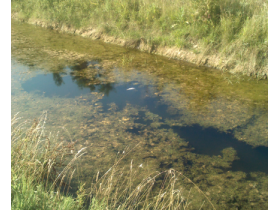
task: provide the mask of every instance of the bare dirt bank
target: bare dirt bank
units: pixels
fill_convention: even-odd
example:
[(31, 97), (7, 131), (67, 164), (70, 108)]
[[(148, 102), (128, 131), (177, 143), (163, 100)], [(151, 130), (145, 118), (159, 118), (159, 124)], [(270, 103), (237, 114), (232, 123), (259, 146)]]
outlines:
[(219, 53), (215, 54), (208, 54), (205, 50), (203, 51), (198, 45), (194, 45), (195, 51), (176, 47), (159, 46), (149, 43), (143, 38), (136, 40), (131, 40), (107, 35), (105, 32), (100, 29), (91, 27), (87, 28), (79, 29), (63, 24), (53, 23), (49, 23), (46, 21), (35, 19), (30, 19), (26, 21), (22, 19), (18, 18), (17, 14), (12, 14), (12, 19), (19, 21), (26, 22), (38, 26), (65, 33), (73, 34), (89, 38), (93, 40), (97, 40), (98, 39), (108, 43), (114, 44), (132, 49), (136, 49), (145, 52), (164, 56), (173, 59), (181, 60), (196, 64), (200, 66), (204, 66), (217, 69), (223, 71), (227, 71), (234, 74), (239, 73), (245, 75), (252, 76), (261, 79), (267, 79), (268, 75), (268, 68), (263, 69), (256, 71), (254, 69), (254, 63), (250, 63), (246, 71), (244, 71), (245, 68), (239, 64), (231, 57), (227, 57), (219, 55)]

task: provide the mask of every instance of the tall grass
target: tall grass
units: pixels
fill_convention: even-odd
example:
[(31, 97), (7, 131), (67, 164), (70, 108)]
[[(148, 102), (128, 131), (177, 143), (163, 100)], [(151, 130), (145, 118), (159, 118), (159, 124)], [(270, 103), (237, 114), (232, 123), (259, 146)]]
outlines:
[(75, 152), (74, 142), (63, 142), (56, 139), (55, 135), (45, 135), (45, 126), (47, 115), (46, 111), (39, 119), (34, 121), (30, 127), (31, 122), (25, 121), (21, 123), (17, 115), (12, 119), (12, 131), (11, 138), (12, 142), (11, 163), (11, 205), (12, 209), (89, 209), (93, 210), (104, 209), (197, 209), (199, 208), (216, 209), (209, 198), (189, 179), (173, 169), (171, 169), (161, 172), (154, 172), (150, 174), (143, 179), (139, 178), (140, 171), (143, 166), (133, 166), (133, 159), (128, 167), (120, 167), (119, 163), (134, 149), (128, 151), (126, 155), (122, 156), (109, 170), (100, 176), (99, 171), (90, 186), (80, 183), (80, 187), (75, 193), (74, 197), (68, 193), (75, 170), (75, 164), (85, 153), (86, 147)]
[(62, 194), (69, 190), (69, 184), (75, 171), (73, 167), (76, 161), (84, 154), (85, 154), (83, 148), (75, 154), (73, 154), (73, 143), (61, 142), (56, 141), (55, 137), (50, 135), (46, 136), (44, 132), (47, 115), (47, 113), (43, 113), (41, 117), (33, 122), (31, 127), (28, 129), (29, 121), (19, 122), (19, 118), (15, 116), (12, 120), (12, 130), (11, 139), (12, 143), (11, 154), (11, 189), (12, 187), (11, 203), (12, 209), (76, 209), (80, 207), (80, 203), (76, 201), (72, 198), (63, 196)]
[(22, 19), (37, 18), (52, 23), (65, 24), (70, 25), (76, 28), (88, 27), (89, 26), (98, 28), (107, 34), (127, 39), (137, 39), (144, 38), (148, 43), (163, 46), (175, 46), (192, 50), (196, 53), (201, 53), (205, 55), (218, 55), (226, 56), (229, 60), (228, 65), (234, 67), (237, 71), (241, 71), (250, 73), (263, 74), (267, 73), (268, 47), (268, 0), (190, 0), (186, 1), (178, 0), (171, 1), (165, 0), (82, 0), (43, 0), (39, 1), (33, 0), (12, 0), (12, 13), (17, 13)]
[(130, 169), (126, 170), (122, 168), (114, 167), (110, 168), (110, 170), (102, 176), (100, 182), (97, 174), (95, 184), (93, 184), (89, 194), (93, 196), (92, 197), (90, 209), (95, 209), (93, 208), (96, 204), (99, 206), (106, 206), (110, 209), (190, 209), (202, 209), (203, 206), (206, 209), (215, 209), (215, 207), (206, 195), (189, 179), (173, 169), (171, 169), (161, 172), (154, 172), (140, 181), (136, 181), (136, 178), (139, 173), (139, 166), (133, 166), (131, 161)]

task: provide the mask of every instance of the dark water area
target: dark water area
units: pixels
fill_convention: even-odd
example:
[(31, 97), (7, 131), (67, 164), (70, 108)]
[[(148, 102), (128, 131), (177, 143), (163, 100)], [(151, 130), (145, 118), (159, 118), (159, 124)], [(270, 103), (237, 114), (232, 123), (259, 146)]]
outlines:
[[(146, 97), (150, 90), (149, 86), (142, 85), (135, 81), (123, 84), (112, 83), (93, 85), (87, 85), (88, 81), (73, 77), (68, 68), (68, 73), (54, 74), (40, 74), (34, 77), (22, 84), (23, 89), (28, 92), (34, 91), (47, 97), (51, 97), (55, 96), (60, 97), (67, 97), (72, 98), (81, 96), (95, 92), (104, 93), (105, 97), (100, 100), (103, 105), (103, 111), (107, 111), (110, 103), (115, 103), (120, 111), (123, 109), (127, 103), (147, 108), (151, 112), (160, 116), (162, 122), (166, 119), (175, 119), (179, 116), (168, 112), (169, 105), (161, 103), (161, 96), (150, 97)], [(173, 126), (163, 125), (158, 128), (161, 129), (171, 129), (187, 142), (189, 142), (189, 146), (194, 149), (193, 152), (199, 154), (212, 156), (215, 155), (222, 155), (221, 151), (226, 148), (231, 147), (235, 149), (239, 159), (233, 161), (232, 166), (230, 170), (235, 171), (242, 171), (247, 173), (260, 171), (261, 172), (268, 173), (268, 148), (263, 146), (254, 147), (236, 139), (232, 134), (233, 130), (228, 130), (228, 132), (221, 132), (213, 127), (204, 128), (197, 124), (190, 126)], [(153, 120), (143, 120), (144, 115), (139, 112), (140, 118), (134, 122), (149, 125)], [(137, 134), (142, 130), (134, 127), (133, 129), (128, 129), (127, 131)]]
[(63, 76), (55, 74), (47, 74), (45, 75), (41, 74), (35, 77), (34, 77), (22, 84), (23, 89), (28, 92), (35, 92), (39, 94), (42, 94), (46, 97), (60, 97), (73, 98), (78, 97), (94, 92), (104, 93), (104, 97), (101, 101), (104, 105), (104, 109), (107, 110), (108, 106), (107, 105), (113, 102), (117, 105), (119, 109), (123, 109), (127, 102), (134, 104), (140, 105), (140, 106), (153, 104), (156, 100), (152, 98), (144, 98), (145, 94), (148, 90), (138, 85), (133, 85), (133, 81), (124, 85), (119, 85), (111, 83), (103, 84), (91, 85), (87, 85), (87, 81), (75, 80), (72, 76), (65, 73)]
[(47, 97), (57, 96), (60, 97), (72, 97), (79, 96), (83, 94), (87, 94), (91, 92), (89, 88), (80, 88), (74, 83), (73, 82), (71, 77), (69, 76), (61, 77), (61, 75), (58, 81), (56, 74), (48, 74), (44, 75), (42, 74), (37, 76), (22, 84), (23, 89), (28, 92), (35, 91), (42, 94)]
[(182, 127), (175, 126), (171, 128), (182, 138), (189, 142), (190, 146), (196, 150), (192, 151), (199, 154), (203, 154), (211, 156), (214, 155), (222, 155), (221, 151), (226, 148), (233, 147), (236, 151), (239, 159), (233, 161), (231, 171), (242, 171), (248, 173), (252, 172), (257, 171), (268, 173), (268, 148), (263, 146), (256, 147), (254, 148), (250, 145), (246, 144), (245, 142), (239, 141), (230, 133), (220, 132), (214, 128), (204, 128), (198, 125), (192, 125), (194, 126)]
[[(211, 127), (205, 128), (197, 124), (195, 124), (191, 126), (172, 126), (164, 125), (159, 127), (165, 129), (172, 129), (176, 133), (183, 139), (189, 143), (190, 148), (192, 148), (194, 153), (199, 154), (212, 156), (215, 155), (222, 155), (222, 150), (226, 148), (231, 147), (237, 152), (238, 159), (233, 161), (230, 171), (242, 171), (246, 173), (255, 172), (263, 172), (268, 174), (268, 147), (262, 146), (254, 147), (236, 139), (232, 134), (233, 131), (223, 132)], [(142, 131), (140, 130), (142, 129), (134, 128), (130, 130), (127, 130), (136, 134)], [(140, 119), (135, 122), (142, 123), (150, 123), (153, 121), (145, 121)], [(169, 116), (172, 118), (172, 115)], [(165, 116), (169, 114), (165, 114)]]

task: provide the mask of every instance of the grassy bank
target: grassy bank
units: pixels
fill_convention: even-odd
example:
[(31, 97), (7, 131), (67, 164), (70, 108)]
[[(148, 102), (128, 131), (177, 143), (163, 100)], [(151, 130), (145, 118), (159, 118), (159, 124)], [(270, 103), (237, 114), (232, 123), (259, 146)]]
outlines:
[[(45, 111), (39, 119), (35, 119), (33, 123), (29, 121), (20, 122), (20, 118), (16, 115), (12, 120), (12, 129), (11, 138), (12, 142), (11, 157), (11, 205), (12, 209), (86, 209), (94, 210), (109, 209), (191, 209), (204, 207), (208, 209), (216, 209), (208, 197), (189, 179), (180, 173), (172, 169), (161, 172), (152, 172), (145, 178), (137, 182), (137, 175), (142, 166), (135, 166), (132, 159), (130, 165), (126, 168), (119, 167), (118, 163), (130, 153), (133, 149), (129, 151), (119, 159), (105, 172), (98, 172), (90, 184), (79, 181), (73, 181), (79, 184), (74, 188), (71, 182), (77, 178), (75, 174), (79, 160), (87, 152), (85, 147), (78, 151), (75, 147), (75, 142), (71, 142), (58, 140), (59, 133), (46, 135), (45, 128), (47, 114)], [(181, 187), (179, 181), (182, 177), (185, 180), (184, 187)], [(191, 185), (190, 189), (186, 191), (188, 196), (183, 197), (183, 192)]]
[[(183, 1), (177, 0), (173, 1), (157, 0), (150, 1), (144, 0), (86, 0), (82, 1), (78, 0), (44, 0), (40, 1), (30, 0), (12, 0), (12, 14), (16, 14), (17, 17), (24, 20), (32, 20), (38, 19), (51, 24), (55, 23), (60, 27), (66, 25), (78, 29), (93, 28), (104, 34), (120, 38), (126, 40), (136, 40), (136, 47), (139, 48), (139, 42), (144, 41), (151, 49), (147, 51), (163, 54), (166, 54), (162, 51), (172, 48), (177, 56), (171, 56), (169, 57), (180, 58), (179, 54), (184, 50), (190, 53), (183, 59), (206, 65), (216, 67), (225, 70), (229, 70), (234, 73), (239, 72), (264, 77), (268, 74), (268, 0), (262, 0), (255, 1), (251, 0), (195, 0)], [(194, 55), (195, 59), (189, 59), (187, 58)]]

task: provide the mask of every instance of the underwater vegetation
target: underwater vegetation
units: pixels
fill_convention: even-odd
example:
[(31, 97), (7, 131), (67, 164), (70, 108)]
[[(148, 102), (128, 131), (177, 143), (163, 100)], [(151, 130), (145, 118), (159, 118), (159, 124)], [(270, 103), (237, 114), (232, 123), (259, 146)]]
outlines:
[[(13, 117), (12, 122), (12, 208), (35, 208), (39, 205), (45, 208), (92, 209), (112, 208), (127, 209), (147, 208), (178, 209), (220, 209), (237, 207), (248, 208), (261, 207), (261, 209), (267, 208), (267, 182), (263, 173), (250, 173), (251, 179), (246, 179), (246, 173), (228, 171), (224, 174), (220, 168), (228, 168), (230, 164), (236, 157), (236, 151), (232, 148), (223, 149), (222, 156), (205, 157), (191, 152), (187, 143), (181, 142), (177, 143), (171, 130), (162, 132), (152, 138), (154, 143), (165, 145), (164, 149), (154, 146), (152, 150), (146, 150), (152, 143), (143, 142), (141, 137), (135, 140), (129, 137), (130, 141), (139, 142), (132, 146), (126, 146), (123, 150), (116, 152), (114, 156), (108, 157), (115, 144), (108, 148), (105, 144), (97, 143), (90, 145), (85, 141), (83, 146), (80, 141), (74, 141), (66, 137), (68, 133), (46, 133), (47, 121), (47, 115), (45, 111), (40, 118), (30, 121), (20, 122), (19, 114)], [(182, 164), (183, 172), (171, 168), (164, 170), (164, 167), (158, 168), (155, 159), (161, 159), (162, 164), (171, 164), (176, 168)], [(173, 136), (173, 142), (169, 143), (167, 138), (163, 144), (159, 139)], [(179, 155), (175, 154), (177, 144), (183, 152)], [(171, 155), (174, 160), (170, 161)]]
[[(151, 55), (99, 42), (88, 43), (87, 39), (48, 31), (23, 24), (15, 24), (12, 28), (12, 116), (18, 112), (23, 119), (34, 119), (41, 115), (43, 110), (47, 110), (48, 118), (42, 136), (52, 133), (55, 145), (65, 146), (70, 145), (74, 147), (62, 149), (70, 155), (65, 162), (70, 161), (82, 149), (86, 147), (85, 153), (81, 158), (75, 159), (75, 163), (64, 179), (71, 179), (71, 187), (68, 192), (73, 198), (65, 198), (64, 202), (74, 206), (80, 204), (89, 208), (101, 209), (108, 205), (125, 209), (130, 205), (137, 204), (139, 208), (150, 204), (156, 207), (176, 208), (187, 206), (191, 209), (234, 209), (238, 208), (247, 209), (257, 208), (266, 209), (268, 197), (267, 186), (268, 179), (267, 174), (267, 81), (238, 76), (234, 77), (225, 73), (221, 74), (212, 69), (202, 68), (180, 61), (173, 61), (159, 56)], [(41, 166), (36, 159), (43, 163), (42, 159), (30, 158), (25, 164), (22, 170), (29, 164), (35, 167)], [(20, 179), (16, 178), (12, 180), (22, 180), (22, 184), (13, 183), (18, 187), (24, 186), (28, 181), (28, 177)], [(33, 188), (25, 188), (33, 199), (37, 199)], [(56, 165), (57, 175), (63, 170), (64, 164)], [(43, 193), (39, 196), (49, 196), (50, 200), (58, 197)], [(30, 174), (34, 173), (35, 168), (30, 168)], [(43, 153), (44, 146), (38, 148)], [(62, 183), (60, 178), (56, 184)], [(118, 183), (123, 183), (124, 189)], [(52, 206), (55, 204), (41, 204)], [(40, 143), (45, 144), (47, 140)]]

